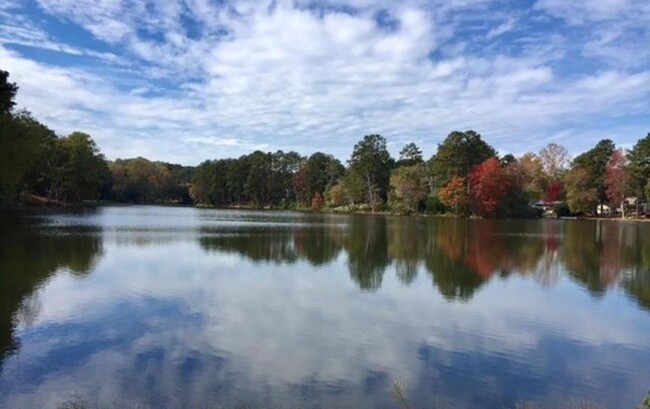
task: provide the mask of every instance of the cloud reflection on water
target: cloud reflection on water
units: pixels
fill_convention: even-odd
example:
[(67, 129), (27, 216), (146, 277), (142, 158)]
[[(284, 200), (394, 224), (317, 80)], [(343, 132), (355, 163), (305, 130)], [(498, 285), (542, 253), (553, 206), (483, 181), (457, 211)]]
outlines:
[[(634, 224), (439, 220), (381, 217), (285, 216), (268, 227), (244, 212), (253, 225), (220, 228), (210, 212), (211, 222), (190, 227), (157, 214), (158, 224), (149, 219), (132, 229), (118, 223), (122, 209), (110, 209), (93, 216), (100, 229), (75, 235), (83, 216), (28, 235), (15, 248), (37, 248), (49, 264), (32, 268), (43, 272), (26, 299), (9, 314), (21, 319), (17, 329), (1, 327), (22, 344), (4, 363), (0, 380), (0, 407), (27, 407), (46, 402), (55, 404), (77, 397), (108, 402), (196, 407), (207, 402), (341, 407), (394, 407), (388, 394), (395, 379), (407, 379), (414, 401), (426, 403), (437, 396), (460, 407), (474, 407), (479, 401), (491, 407), (528, 399), (547, 404), (582, 395), (604, 401), (612, 407), (632, 406), (648, 387), (643, 363), (649, 361), (650, 322), (647, 311), (648, 255), (648, 227)], [(163, 210), (182, 217), (197, 218), (196, 210)], [(16, 271), (28, 268), (15, 250), (13, 260)], [(127, 212), (146, 218), (148, 208), (128, 208)], [(56, 243), (64, 249), (44, 252)]]

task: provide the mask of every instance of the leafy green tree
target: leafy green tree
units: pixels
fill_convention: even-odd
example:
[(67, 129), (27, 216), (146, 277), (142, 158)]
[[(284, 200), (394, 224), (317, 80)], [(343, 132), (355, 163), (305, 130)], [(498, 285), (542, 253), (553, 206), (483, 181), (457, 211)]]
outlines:
[(243, 156), (239, 158), (227, 160), (226, 180), (229, 203), (241, 204), (246, 202), (249, 200), (246, 192), (246, 182), (249, 169), (249, 164), (246, 160), (247, 156)]
[(438, 195), (429, 193), (425, 199), (425, 209), (427, 213), (434, 214), (444, 214), (447, 210), (447, 206), (443, 204)]
[(106, 161), (89, 135), (76, 132), (65, 138), (57, 138), (55, 134), (25, 111), (13, 113), (14, 100), (18, 87), (14, 84), (8, 82), (8, 73), (0, 70), (0, 198), (14, 195), (18, 192), (26, 190), (41, 194), (47, 194), (49, 199), (76, 201), (98, 198), (101, 190), (109, 181), (110, 177)]
[(192, 200), (189, 194), (189, 188), (194, 176), (196, 168), (193, 166), (185, 166), (177, 164), (173, 164), (164, 162), (158, 162), (166, 168), (170, 175), (170, 185), (163, 198), (165, 201), (169, 201), (177, 203), (179, 202), (185, 204), (191, 204)]
[(14, 119), (21, 131), (21, 138), (25, 144), (29, 144), (26, 148), (28, 152), (23, 159), (23, 163), (26, 171), (23, 176), (21, 183), (21, 188), (43, 196), (47, 195), (52, 177), (53, 168), (55, 163), (58, 140), (55, 132), (24, 111), (17, 114)]
[(628, 156), (629, 162), (629, 166), (632, 182), (632, 187), (635, 193), (639, 198), (647, 200), (650, 196), (650, 132), (646, 136), (638, 141), (629, 152)]
[(390, 179), (391, 190), (389, 194), (389, 204), (393, 210), (408, 213), (416, 213), (420, 203), (427, 196), (426, 178), (424, 166), (419, 164), (408, 166), (403, 166), (396, 169), (392, 172)]
[(386, 147), (386, 139), (379, 135), (366, 135), (363, 139), (354, 146), (352, 156), (349, 162), (351, 172), (355, 173), (363, 180), (364, 188), (364, 198), (374, 212), (380, 201), (386, 201), (389, 181), (389, 177), (393, 162)]
[(424, 163), (423, 159), (422, 152), (419, 148), (415, 143), (409, 143), (404, 146), (400, 152), (400, 157), (396, 164), (396, 167), (409, 166), (419, 165)]
[(325, 198), (328, 205), (334, 207), (338, 207), (342, 206), (346, 204), (346, 200), (344, 188), (342, 183), (337, 183), (326, 190), (325, 194)]
[(248, 165), (248, 171), (245, 177), (245, 192), (253, 204), (257, 207), (261, 207), (268, 202), (270, 197), (268, 188), (270, 184), (271, 172), (271, 155), (260, 151), (255, 151), (244, 159)]
[(295, 152), (288, 152), (278, 151), (273, 153), (256, 151), (250, 154), (242, 156), (237, 159), (225, 159), (213, 161), (206, 161), (199, 165), (193, 173), (193, 178), (189, 188), (189, 193), (194, 203), (222, 206), (246, 204), (251, 204), (257, 207), (270, 206), (281, 206), (286, 207), (295, 202), (295, 195), (294, 182), (298, 168), (305, 159)]
[(432, 157), (429, 163), (433, 181), (434, 189), (444, 186), (455, 176), (466, 177), (474, 166), (478, 165), (490, 158), (496, 156), (496, 151), (482, 139), (480, 134), (472, 130), (463, 132), (457, 131), (450, 133), (444, 141), (438, 145), (437, 153)]
[(364, 180), (360, 174), (352, 170), (348, 170), (348, 171), (341, 181), (344, 199), (349, 208), (354, 209), (365, 199), (365, 185)]
[(43, 186), (49, 176), (50, 168), (50, 163), (53, 157), (50, 153), (56, 142), (56, 135), (50, 129), (43, 125), (25, 111), (21, 111), (11, 117), (7, 116), (0, 116), (0, 197), (10, 198), (20, 191), (30, 190), (40, 194), (44, 190)]
[(18, 90), (18, 86), (14, 83), (8, 82), (9, 73), (6, 71), (0, 70), (0, 115), (11, 115), (11, 112), (15, 105), (15, 101), (14, 100)]
[(214, 161), (205, 161), (197, 166), (192, 182), (189, 187), (189, 193), (194, 203), (207, 205), (208, 204), (213, 204), (210, 197), (210, 193), (213, 185), (212, 178), (213, 173), (211, 168), (212, 168)]
[(501, 217), (520, 218), (518, 217), (529, 218), (540, 217), (541, 213), (531, 206), (531, 202), (540, 200), (541, 192), (536, 187), (543, 182), (536, 180), (536, 171), (539, 169), (534, 166), (534, 161), (532, 168), (528, 168), (526, 162), (521, 160), (517, 160), (502, 169), (505, 177), (505, 184), (508, 188), (508, 192), (501, 202), (498, 216)]
[(267, 187), (269, 192), (269, 200), (272, 205), (278, 205), (286, 207), (295, 202), (295, 196), (293, 186), (293, 179), (304, 159), (302, 156), (295, 152), (284, 152), (279, 150), (270, 155), (271, 165), (271, 176), (268, 180), (269, 184)]
[(595, 206), (606, 202), (607, 198), (605, 182), (605, 177), (607, 165), (615, 149), (615, 145), (609, 138), (598, 142), (596, 146), (590, 150), (578, 156), (574, 159), (573, 166), (584, 170), (585, 186), (588, 190), (594, 189), (596, 193), (596, 199), (593, 210), (595, 210)]
[(566, 190), (567, 203), (572, 213), (578, 214), (581, 213), (588, 213), (595, 210), (594, 209), (598, 199), (598, 192), (590, 183), (589, 175), (587, 171), (580, 167), (576, 167), (567, 173), (564, 178), (564, 182)]
[(248, 200), (244, 193), (244, 185), (247, 175), (248, 168), (244, 162), (244, 157), (238, 159), (224, 159), (204, 162), (199, 165), (196, 170), (193, 181), (190, 187), (190, 194), (195, 203), (218, 206), (225, 206), (235, 204), (240, 204)]
[(337, 181), (344, 173), (345, 169), (339, 160), (330, 155), (318, 152), (310, 156), (302, 165), (294, 177), (294, 188), (297, 199), (304, 205), (307, 205), (314, 197), (316, 193), (324, 194), (330, 187), (334, 185)]
[(514, 163), (510, 165), (512, 170), (516, 170), (521, 180), (521, 186), (526, 195), (533, 201), (543, 200), (545, 191), (546, 191), (547, 181), (543, 166), (539, 156), (532, 153), (526, 153)]
[(142, 203), (151, 203), (169, 201), (173, 200), (174, 185), (169, 167), (162, 163), (150, 161), (141, 157), (133, 159), (119, 159), (109, 164), (112, 177), (112, 187), (113, 199), (121, 202)]
[(110, 172), (106, 161), (90, 135), (80, 132), (75, 132), (59, 140), (61, 150), (63, 176), (58, 197), (64, 201), (70, 201), (93, 200), (98, 198), (101, 187), (110, 179)]
[(0, 69), (0, 201), (14, 199), (20, 191), (28, 188), (29, 179), (37, 177), (35, 169), (43, 164), (47, 159), (44, 153), (47, 144), (52, 142), (55, 138), (54, 134), (25, 111), (14, 113), (15, 99), (18, 89), (17, 85), (8, 81), (9, 73)]

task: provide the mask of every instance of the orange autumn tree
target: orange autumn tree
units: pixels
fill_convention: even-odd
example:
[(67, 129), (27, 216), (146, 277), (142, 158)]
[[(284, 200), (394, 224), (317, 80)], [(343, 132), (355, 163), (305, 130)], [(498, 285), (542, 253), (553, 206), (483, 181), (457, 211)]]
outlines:
[(495, 217), (500, 215), (500, 210), (505, 202), (510, 188), (510, 181), (508, 177), (497, 158), (491, 158), (474, 167), (469, 176), (470, 187), (471, 209), (477, 216), (486, 217)]
[(453, 213), (457, 215), (465, 211), (468, 201), (467, 189), (464, 177), (456, 176), (451, 179), (449, 183), (442, 188), (438, 193), (439, 200), (446, 206), (453, 209)]

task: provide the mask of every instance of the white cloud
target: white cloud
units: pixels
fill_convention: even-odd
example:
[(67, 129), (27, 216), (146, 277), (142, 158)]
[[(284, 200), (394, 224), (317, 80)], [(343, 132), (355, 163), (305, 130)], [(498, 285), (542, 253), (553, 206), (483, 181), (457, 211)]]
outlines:
[(576, 0), (572, 1), (556, 0), (539, 0), (535, 6), (538, 9), (546, 11), (558, 17), (563, 18), (572, 23), (580, 23), (590, 21), (609, 21), (622, 18), (638, 20), (641, 17), (649, 18), (650, 6), (645, 0)]
[(488, 32), (486, 36), (487, 39), (492, 39), (506, 33), (512, 31), (516, 27), (517, 21), (515, 18), (510, 18), (501, 24), (491, 29)]
[[(575, 146), (584, 144), (583, 124), (649, 113), (649, 69), (632, 54), (644, 47), (631, 45), (629, 38), (606, 27), (584, 31), (580, 46), (584, 57), (606, 62), (606, 68), (586, 69), (564, 76), (562, 65), (571, 65), (569, 48), (577, 45), (560, 32), (551, 37), (532, 35), (524, 17), (502, 11), (500, 20), (488, 24), (476, 38), (471, 13), (491, 7), (490, 1), (466, 0), (447, 2), (329, 1), (325, 3), (237, 1), (218, 3), (201, 0), (142, 3), (118, 0), (38, 0), (44, 12), (77, 24), (118, 52), (118, 57), (106, 54), (104, 70), (78, 65), (64, 68), (42, 60), (36, 61), (6, 45), (0, 51), (3, 63), (21, 87), (19, 102), (62, 133), (81, 128), (96, 136), (109, 157), (142, 155), (164, 160), (196, 163), (209, 158), (240, 155), (255, 147), (300, 151), (307, 154), (320, 149), (346, 159), (354, 143), (366, 133), (380, 133), (388, 138), (394, 153), (398, 151), (397, 141), (412, 140), (422, 145), (427, 155), (450, 130), (476, 128), (501, 151), (536, 149), (545, 144), (545, 136), (563, 130), (576, 134)], [(584, 17), (599, 22), (612, 20), (639, 29), (646, 12), (630, 13), (637, 5), (633, 0), (600, 2), (583, 0)], [(54, 34), (44, 33), (38, 38), (24, 38), (13, 43), (32, 43), (66, 52), (93, 56), (92, 50), (57, 43)], [(536, 9), (575, 23), (571, 3), (541, 0)], [(624, 125), (630, 132), (621, 143), (629, 143), (647, 132), (640, 123)], [(376, 16), (381, 9), (398, 23), (389, 29), (377, 23)], [(511, 43), (499, 43), (500, 35), (515, 29), (522, 35)], [(492, 42), (482, 50), (479, 44), (482, 37)], [(354, 8), (354, 14), (342, 9), (342, 5)], [(186, 23), (187, 18), (198, 21), (191, 27)]]

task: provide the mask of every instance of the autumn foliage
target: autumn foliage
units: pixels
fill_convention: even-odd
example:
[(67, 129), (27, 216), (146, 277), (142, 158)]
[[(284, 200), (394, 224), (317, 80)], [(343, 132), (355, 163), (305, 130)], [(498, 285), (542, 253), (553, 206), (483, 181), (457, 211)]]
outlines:
[(552, 203), (557, 216), (597, 214), (622, 211), (621, 217), (626, 217), (625, 200), (636, 203), (635, 211), (637, 218), (650, 216), (650, 132), (628, 150), (617, 150), (614, 141), (606, 139), (597, 142), (594, 147), (572, 159), (566, 148), (551, 142), (537, 153), (529, 152), (517, 157), (508, 153), (497, 158), (497, 151), (474, 130), (453, 131), (438, 145), (434, 154), (426, 161), (416, 143), (405, 144), (398, 161), (391, 157), (384, 137), (377, 134), (366, 135), (355, 145), (347, 164), (330, 154), (317, 152), (307, 157), (293, 151), (264, 152), (260, 150), (239, 157), (205, 161), (197, 166), (184, 166), (138, 158), (107, 161), (89, 135), (77, 132), (62, 138), (25, 111), (15, 111), (16, 84), (9, 82), (9, 73), (0, 70), (0, 109), (0, 158), (0, 204), (21, 205), (24, 197), (35, 196), (45, 202), (113, 201), (131, 203), (181, 203), (225, 207), (235, 206), (292, 209), (319, 209), (330, 207), (339, 210), (357, 211), (365, 209), (414, 214), (424, 211), (434, 214), (450, 212), (460, 216), (474, 215), (485, 218), (502, 217), (538, 217), (552, 209), (544, 201)]
[(441, 189), (438, 194), (440, 201), (445, 205), (452, 209), (457, 214), (461, 212), (467, 205), (468, 201), (467, 190), (464, 177), (456, 176), (450, 180), (450, 182)]
[(475, 166), (469, 175), (471, 204), (471, 208), (476, 215), (484, 217), (493, 217), (497, 215), (505, 200), (511, 187), (510, 179), (504, 171), (497, 158), (490, 158), (479, 165)]
[(552, 203), (560, 200), (562, 196), (563, 192), (563, 186), (561, 182), (555, 181), (550, 184), (546, 191), (545, 197), (546, 201)]

